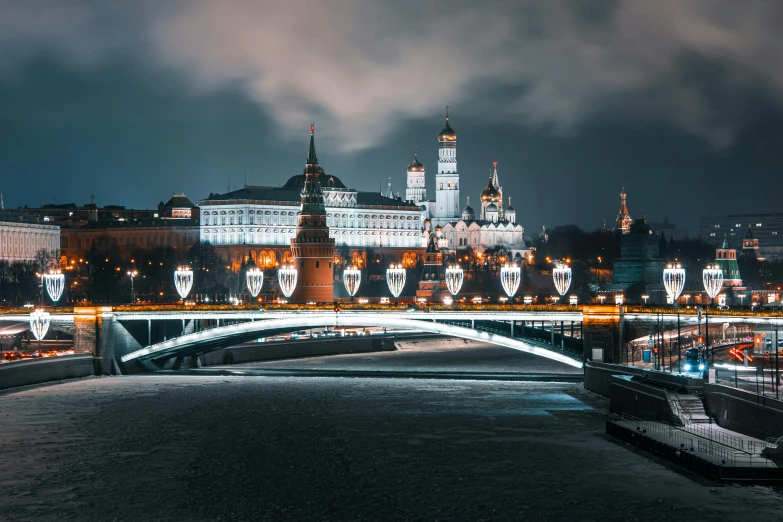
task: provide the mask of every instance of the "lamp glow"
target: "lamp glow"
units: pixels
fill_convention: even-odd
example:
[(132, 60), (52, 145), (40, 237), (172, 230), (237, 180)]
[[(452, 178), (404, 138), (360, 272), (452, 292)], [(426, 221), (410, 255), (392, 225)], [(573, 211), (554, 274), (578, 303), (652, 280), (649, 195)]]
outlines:
[(448, 289), (452, 296), (455, 296), (460, 290), (464, 280), (464, 270), (458, 266), (448, 266), (445, 271), (445, 277)]
[(708, 265), (703, 271), (703, 284), (706, 292), (711, 299), (715, 299), (715, 298), (721, 290), (723, 285), (723, 271), (716, 265)]
[(193, 282), (193, 272), (189, 267), (181, 266), (174, 271), (174, 278), (175, 286), (181, 298), (184, 300), (187, 296), (192, 288)]
[(670, 264), (663, 270), (663, 280), (665, 289), (669, 298), (675, 303), (684, 289), (685, 281), (685, 270), (679, 265)]
[(51, 272), (43, 275), (45, 284), (48, 293), (52, 301), (56, 303), (62, 295), (64, 288), (64, 274), (57, 272)]
[(513, 297), (519, 287), (521, 280), (521, 269), (519, 266), (511, 264), (505, 264), (501, 269), (501, 282), (505, 291), (509, 298)]
[(293, 293), (296, 286), (298, 270), (290, 265), (283, 265), (278, 271), (278, 278), (281, 289), (286, 298), (290, 298)]
[(405, 284), (406, 278), (406, 269), (401, 265), (391, 265), (386, 271), (386, 281), (389, 289), (393, 296), (397, 299), (401, 293)]
[(261, 290), (263, 285), (263, 271), (257, 268), (252, 268), (246, 271), (246, 281), (247, 287), (249, 291), (253, 298), (257, 297)]
[(558, 264), (553, 270), (553, 277), (555, 286), (558, 292), (561, 296), (565, 295), (570, 287), (572, 276), (572, 272), (571, 268), (564, 264)]
[(47, 311), (35, 310), (30, 315), (29, 322), (30, 320), (30, 329), (37, 341), (41, 341), (45, 336), (48, 330), (50, 323), (50, 315)]
[(361, 283), (361, 270), (354, 266), (350, 266), (343, 271), (343, 279), (344, 285), (350, 296), (353, 298), (358, 291)]

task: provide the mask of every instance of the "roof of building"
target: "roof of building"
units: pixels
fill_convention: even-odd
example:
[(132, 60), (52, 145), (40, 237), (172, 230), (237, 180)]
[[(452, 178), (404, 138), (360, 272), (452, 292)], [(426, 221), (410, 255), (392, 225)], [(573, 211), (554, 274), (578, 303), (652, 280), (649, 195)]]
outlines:
[(486, 207), (485, 211), (488, 212), (498, 212), (498, 207), (495, 203), (491, 203)]
[(731, 249), (733, 248), (728, 240), (728, 238), (724, 237), (722, 244), (720, 248), (721, 249)]
[(500, 199), (500, 195), (498, 191), (493, 184), (492, 177), (492, 171), (490, 173), (488, 184), (485, 188), (481, 193), (480, 197), (482, 202), (493, 201), (497, 201)]
[(750, 225), (749, 223), (747, 232), (745, 238), (746, 239), (752, 239), (754, 238), (751, 224)]
[(474, 209), (470, 206), (468, 205), (462, 209), (462, 215), (475, 215), (475, 213)]
[(51, 223), (42, 221), (37, 218), (29, 214), (17, 213), (12, 210), (8, 210), (4, 211), (0, 211), (0, 222), (7, 223), (16, 223), (33, 224), (57, 227), (58, 225)]
[[(272, 201), (292, 203), (300, 203), (301, 197), (300, 187), (276, 187), (249, 186), (223, 194), (212, 194), (202, 201), (256, 200), (261, 201)], [(388, 206), (403, 207), (407, 210), (419, 210), (419, 207), (396, 199), (391, 199), (375, 192), (356, 191), (358, 206)]]
[[(345, 189), (346, 187), (338, 177), (326, 174), (323, 168), (319, 168), (319, 179), (322, 189)], [(283, 188), (295, 188), (300, 189), (304, 186), (305, 174), (295, 175), (288, 179), (288, 180), (283, 186)]]
[(163, 205), (164, 207), (179, 208), (194, 208), (197, 206), (191, 202), (187, 196), (183, 193), (184, 194), (173, 194), (172, 198), (167, 202)]
[(61, 227), (64, 229), (91, 230), (118, 229), (147, 228), (150, 227), (163, 227), (172, 228), (183, 227), (190, 228), (199, 226), (199, 219), (182, 218), (173, 220), (169, 219), (153, 219), (139, 220), (117, 221), (102, 221), (82, 223), (77, 225)]

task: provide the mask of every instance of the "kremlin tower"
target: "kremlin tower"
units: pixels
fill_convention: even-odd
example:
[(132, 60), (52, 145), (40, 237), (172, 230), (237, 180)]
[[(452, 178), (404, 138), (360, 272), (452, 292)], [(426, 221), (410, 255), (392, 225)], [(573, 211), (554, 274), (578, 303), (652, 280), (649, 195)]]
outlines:
[(457, 133), (449, 126), (448, 105), (446, 111), (446, 123), (444, 128), (438, 135), (439, 148), (438, 165), (436, 176), (436, 197), (434, 215), (431, 224), (443, 226), (453, 220), (460, 218), (459, 176), (457, 172), (456, 147)]
[(619, 230), (622, 234), (627, 234), (630, 232), (631, 224), (632, 220), (627, 208), (626, 199), (627, 196), (623, 188), (620, 195), (621, 197), (621, 206), (617, 216), (616, 221), (615, 230)]
[(407, 179), (405, 200), (409, 203), (418, 205), (426, 201), (425, 167), (419, 161), (415, 153), (413, 161), (407, 168)]
[(291, 240), (291, 248), (294, 266), (298, 271), (298, 282), (291, 299), (293, 303), (313, 303), (334, 302), (334, 273), (333, 264), (335, 249), (335, 240), (329, 237), (329, 229), (326, 223), (326, 212), (320, 178), (323, 170), (319, 167), (314, 144), (314, 126), (311, 125), (309, 153), (304, 171), (305, 178), (301, 194), (301, 209), (298, 215), (298, 221), (295, 238)]

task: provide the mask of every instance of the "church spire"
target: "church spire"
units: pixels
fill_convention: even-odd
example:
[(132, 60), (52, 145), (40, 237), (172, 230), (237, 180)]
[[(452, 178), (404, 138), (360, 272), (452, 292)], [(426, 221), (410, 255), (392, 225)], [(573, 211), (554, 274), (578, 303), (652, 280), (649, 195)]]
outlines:
[(317, 165), (318, 161), (315, 149), (314, 140), (314, 124), (311, 124), (310, 129), (311, 134), (310, 138), (309, 153), (307, 160), (307, 165)]

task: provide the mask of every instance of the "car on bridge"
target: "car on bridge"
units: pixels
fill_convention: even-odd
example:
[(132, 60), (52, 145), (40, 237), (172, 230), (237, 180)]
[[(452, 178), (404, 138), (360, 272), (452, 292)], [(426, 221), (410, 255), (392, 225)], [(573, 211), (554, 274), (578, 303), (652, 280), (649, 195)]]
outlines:
[(691, 348), (686, 350), (684, 357), (684, 360), (682, 368), (683, 372), (699, 372), (704, 371), (705, 367), (704, 363), (701, 358), (700, 351), (698, 348)]

